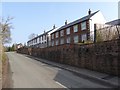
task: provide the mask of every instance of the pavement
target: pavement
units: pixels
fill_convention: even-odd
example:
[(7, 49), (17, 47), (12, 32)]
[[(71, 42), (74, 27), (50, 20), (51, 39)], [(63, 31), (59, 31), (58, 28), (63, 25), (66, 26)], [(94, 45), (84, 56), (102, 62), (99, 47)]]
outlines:
[(75, 73), (83, 78), (91, 80), (91, 81), (99, 83), (105, 85), (111, 86), (117, 88), (119, 88), (120, 90), (120, 77), (115, 76), (103, 73), (102, 73), (95, 71), (90, 70), (82, 68), (79, 68), (68, 65), (58, 63), (43, 59), (31, 56), (27, 55), (26, 56), (33, 58), (34, 58), (34, 59), (47, 64), (57, 67), (70, 71), (74, 73)]

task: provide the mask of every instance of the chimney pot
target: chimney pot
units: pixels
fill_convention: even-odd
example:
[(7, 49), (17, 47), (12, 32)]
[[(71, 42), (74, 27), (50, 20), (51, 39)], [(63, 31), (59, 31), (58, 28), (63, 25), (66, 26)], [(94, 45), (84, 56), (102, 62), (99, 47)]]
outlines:
[(65, 25), (67, 25), (67, 19), (65, 22)]
[(55, 29), (55, 25), (54, 23), (53, 29)]
[(91, 10), (89, 8), (88, 14), (90, 15), (91, 14)]

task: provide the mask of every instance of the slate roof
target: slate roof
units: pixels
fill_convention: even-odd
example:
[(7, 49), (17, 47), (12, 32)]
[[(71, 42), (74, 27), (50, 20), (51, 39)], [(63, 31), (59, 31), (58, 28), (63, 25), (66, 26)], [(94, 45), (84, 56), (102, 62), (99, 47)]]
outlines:
[[(77, 20), (70, 23), (66, 25), (62, 26), (55, 31), (55, 32), (63, 29), (68, 27), (79, 23), (89, 19), (98, 12), (99, 12), (99, 10), (91, 14)], [(50, 30), (32, 39), (27, 42), (34, 40), (33, 39), (36, 39), (38, 37), (46, 34), (53, 30), (53, 29)], [(53, 33), (54, 33), (54, 32), (53, 31)]]
[(61, 27), (56, 31), (59, 31), (60, 30), (68, 27), (76, 24), (84, 21), (89, 19), (98, 12), (99, 12), (99, 10), (91, 14), (79, 19), (68, 24)]
[(120, 25), (120, 19), (118, 19), (111, 21), (106, 23), (106, 24), (115, 25)]
[(36, 39), (41, 36), (46, 35), (53, 30), (55, 29), (52, 29), (48, 31), (43, 33), (44, 34), (41, 34), (28, 41), (29, 42), (35, 39)]

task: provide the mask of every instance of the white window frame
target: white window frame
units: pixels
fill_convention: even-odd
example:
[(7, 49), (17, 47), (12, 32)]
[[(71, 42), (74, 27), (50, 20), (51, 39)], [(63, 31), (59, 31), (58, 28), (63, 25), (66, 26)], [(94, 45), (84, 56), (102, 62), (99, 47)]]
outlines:
[(64, 36), (64, 30), (61, 30), (60, 32), (60, 36)]
[(79, 39), (77, 34), (76, 36), (75, 34), (74, 39), (74, 43), (78, 43), (79, 40), (77, 39)]
[(52, 39), (54, 39), (54, 34), (52, 34)]
[(39, 42), (39, 37), (37, 37), (37, 45)]
[(81, 37), (81, 41), (84, 41), (82, 40), (86, 41), (87, 39), (87, 34), (82, 34)]
[(54, 41), (52, 41), (52, 46), (54, 46)]
[(85, 30), (87, 28), (86, 23), (86, 21), (85, 21), (81, 23), (81, 30)]
[(39, 37), (39, 43), (41, 43), (41, 37)]
[(56, 44), (57, 46), (59, 42), (57, 41), (59, 40), (56, 40)]
[(70, 33), (70, 27), (66, 29), (66, 34), (69, 35)]
[(68, 36), (66, 42), (69, 43), (71, 42), (71, 38), (69, 37)]
[(60, 40), (60, 44), (64, 44), (64, 38), (61, 38)]
[(74, 25), (73, 28), (74, 32), (78, 32), (78, 25)]
[(56, 38), (58, 38), (58, 32), (56, 32), (55, 36), (56, 34)]
[(45, 39), (45, 35), (43, 35), (43, 42)]
[(51, 46), (51, 41), (47, 42), (50, 44), (47, 45)]

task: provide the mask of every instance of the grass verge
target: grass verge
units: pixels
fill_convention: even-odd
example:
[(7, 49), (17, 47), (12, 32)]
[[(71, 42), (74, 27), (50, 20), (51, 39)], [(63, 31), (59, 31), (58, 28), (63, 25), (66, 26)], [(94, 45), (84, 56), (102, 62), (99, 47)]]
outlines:
[(2, 54), (2, 88), (5, 88), (6, 87), (6, 83), (8, 76), (8, 71), (9, 73), (8, 69), (9, 71), (8, 67), (9, 69), (9, 64), (7, 55), (6, 55), (4, 51)]

